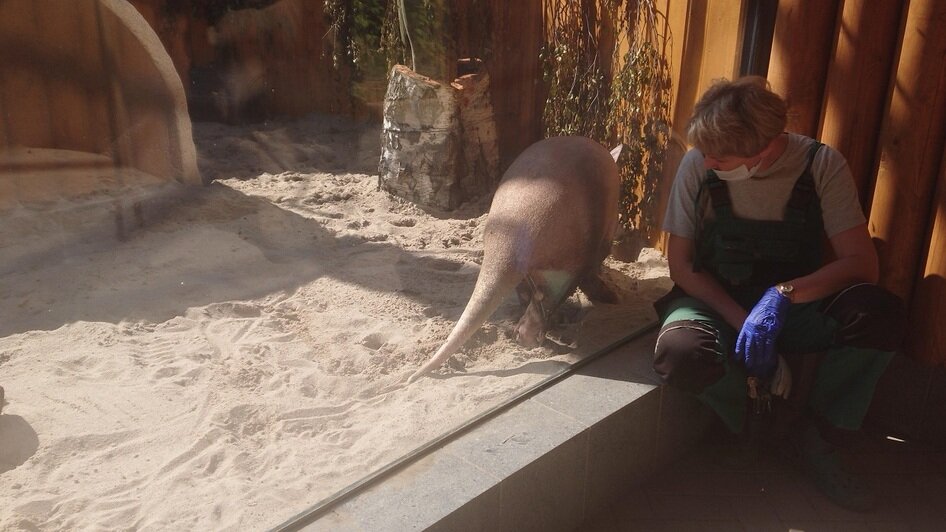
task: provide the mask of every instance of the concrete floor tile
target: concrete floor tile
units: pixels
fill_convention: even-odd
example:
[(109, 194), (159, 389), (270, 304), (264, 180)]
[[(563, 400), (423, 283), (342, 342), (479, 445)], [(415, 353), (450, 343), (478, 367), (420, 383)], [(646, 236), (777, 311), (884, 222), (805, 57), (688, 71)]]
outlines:
[(932, 451), (927, 454), (927, 456), (930, 462), (933, 467), (933, 472), (941, 473), (942, 474), (946, 474), (946, 452), (942, 451)]
[(703, 481), (709, 490), (708, 493), (712, 493), (716, 495), (748, 497), (761, 496), (765, 493), (765, 483), (761, 475), (754, 473), (734, 471), (735, 472), (720, 471), (706, 473)]
[(826, 497), (820, 495), (809, 499), (818, 516), (820, 521), (839, 521), (862, 522), (866, 521), (870, 517), (868, 513), (851, 511), (839, 506)]
[(741, 497), (739, 498), (734, 498), (730, 501), (730, 505), (734, 510), (736, 518), (745, 526), (747, 530), (777, 530), (780, 526), (780, 520), (776, 510), (767, 497)]
[(711, 410), (692, 396), (672, 388), (666, 386), (661, 388), (662, 393), (661, 397), (660, 418), (658, 422), (656, 467), (665, 467), (684, 454), (688, 452), (703, 439), (715, 418)]
[(648, 493), (656, 495), (700, 495), (708, 493), (704, 482), (701, 481), (706, 477), (702, 472), (693, 472), (677, 470), (659, 471), (652, 479), (647, 482), (644, 488)]
[(935, 468), (926, 453), (894, 452), (871, 452), (869, 453), (848, 454), (844, 455), (845, 463), (850, 464), (854, 472), (865, 475), (888, 474), (908, 474), (927, 473)]
[(921, 489), (917, 484), (913, 476), (901, 474), (893, 474), (889, 475), (862, 475), (863, 479), (870, 485), (878, 497), (895, 497), (918, 496), (922, 494)]
[(591, 518), (582, 523), (580, 527), (576, 530), (582, 532), (620, 532), (626, 530), (634, 530), (630, 526), (628, 520), (622, 519), (610, 512), (606, 512), (596, 517)]
[(926, 495), (936, 497), (941, 505), (946, 505), (946, 474), (938, 473), (925, 473), (915, 475), (908, 478), (912, 479), (912, 484), (916, 487), (917, 491), (916, 495)]
[[(868, 529), (866, 523), (835, 521), (786, 521), (783, 525), (785, 531), (800, 532), (864, 532)], [(908, 532), (908, 529), (901, 532)]]
[[(865, 520), (869, 522), (872, 521), (884, 522), (899, 521), (906, 521), (897, 501), (904, 498), (903, 496), (885, 495), (878, 495), (876, 499), (876, 507), (869, 512), (865, 514)], [(914, 498), (916, 495), (910, 495), (905, 498)]]
[[(667, 468), (659, 471), (638, 489), (648, 495), (651, 503), (650, 517), (640, 515), (647, 509), (641, 505), (627, 515), (608, 522), (611, 528), (591, 529), (595, 532), (606, 530), (658, 530), (701, 529), (707, 523), (728, 523), (735, 519), (743, 529), (753, 531), (786, 531), (793, 529), (806, 532), (829, 531), (946, 531), (946, 476), (939, 473), (935, 452), (924, 450), (925, 457), (934, 467), (922, 473), (914, 472), (922, 462), (911, 458), (917, 447), (879, 441), (860, 448), (869, 455), (886, 457), (880, 470), (893, 470), (892, 464), (908, 464), (907, 470), (891, 474), (875, 474), (864, 477), (878, 493), (878, 505), (873, 511), (865, 513), (850, 512), (836, 505), (822, 495), (813, 484), (797, 471), (757, 473), (757, 481), (764, 491), (760, 496), (735, 495), (723, 504), (715, 504), (698, 495), (679, 495), (683, 493), (694, 494), (703, 491), (713, 494), (711, 475), (694, 473), (726, 472), (723, 468), (707, 468), (707, 448), (697, 449)], [(717, 480), (716, 486), (726, 482)]]
[(653, 473), (659, 401), (659, 392), (645, 395), (590, 429), (589, 436), (586, 502), (586, 511), (591, 515), (615, 503), (628, 488), (639, 484)]
[[(572, 375), (535, 395), (534, 400), (570, 417), (586, 426), (591, 426), (644, 396), (650, 394), (659, 396), (660, 390), (651, 384), (643, 384), (631, 381), (629, 376), (619, 368), (610, 366), (623, 365), (613, 356), (609, 355), (606, 359), (596, 362), (590, 370), (593, 374), (581, 373)], [(602, 370), (602, 366), (609, 366), (608, 371)]]
[(749, 447), (743, 442), (734, 439), (726, 442), (698, 442), (695, 449), (685, 454), (666, 469), (693, 472), (719, 472), (766, 473), (784, 473), (792, 470), (790, 465), (773, 452), (769, 452), (765, 449)]
[(642, 521), (654, 521), (654, 516), (651, 510), (647, 494), (635, 487), (625, 491), (623, 497), (610, 507), (596, 512), (589, 511), (586, 519), (577, 530), (584, 532), (609, 532), (639, 530), (648, 530), (643, 528), (635, 528), (630, 524)]
[(767, 495), (767, 499), (774, 508), (780, 519), (784, 521), (791, 521), (795, 520), (808, 521), (813, 521), (818, 520), (819, 514), (811, 502), (810, 497), (798, 492), (791, 492), (784, 492)]
[[(864, 425), (880, 432), (887, 432), (917, 438), (924, 412), (922, 407), (931, 379), (929, 369), (907, 357), (899, 354), (894, 356), (878, 382)], [(903, 384), (912, 383), (908, 387)]]
[(497, 485), (482, 494), (428, 528), (425, 532), (492, 532), (500, 529), (499, 513), (500, 501), (500, 487)]
[(787, 473), (765, 474), (760, 474), (760, 480), (767, 495), (772, 496), (776, 495), (795, 494), (807, 497), (818, 496), (819, 492), (812, 482), (799, 472), (792, 471)]
[(889, 522), (871, 522), (865, 523), (867, 532), (903, 532), (911, 530), (909, 523), (902, 521), (891, 521)]
[(616, 503), (610, 507), (610, 511), (623, 520), (643, 520), (654, 519), (654, 514), (649, 497), (645, 491), (638, 487), (635, 487), (628, 490), (627, 495)]
[(943, 494), (929, 494), (925, 497), (901, 497), (894, 499), (894, 504), (899, 512), (902, 519), (909, 522), (913, 527), (923, 529), (931, 529), (928, 527), (937, 527), (941, 531), (946, 529), (946, 507), (942, 498)]
[(926, 370), (931, 373), (931, 382), (928, 395), (923, 409), (923, 414), (918, 437), (927, 442), (936, 442), (942, 445), (946, 440), (946, 368), (940, 367), (931, 368)]
[(583, 434), (557, 447), (538, 460), (517, 471), (502, 481), (500, 487), (499, 530), (513, 532), (533, 530), (545, 532), (574, 530), (586, 517), (584, 509), (584, 496), (586, 472), (587, 434)]
[(365, 530), (424, 530), (476, 499), (498, 484), (497, 480), (465, 461), (446, 453), (434, 453), (420, 459), (403, 470), (345, 502), (340, 508)]
[(577, 421), (530, 399), (519, 403), (515, 408), (508, 410), (444, 446), (441, 450), (463, 459), (500, 479), (506, 478), (587, 429)]
[(732, 520), (735, 514), (733, 509), (730, 505), (730, 498), (711, 495), (670, 495), (648, 494), (653, 512), (656, 517), (662, 519), (674, 519), (685, 518), (689, 520)]
[(741, 532), (746, 530), (740, 522), (731, 520), (704, 520), (674, 519), (672, 520), (648, 520), (632, 521), (624, 524), (622, 528), (617, 529), (622, 532), (636, 532), (640, 531), (653, 532)]
[(364, 532), (364, 530), (354, 518), (346, 512), (338, 510), (334, 510), (323, 515), (317, 520), (300, 529), (305, 532)]
[(693, 495), (710, 494), (722, 496), (735, 496), (750, 497), (764, 495), (764, 484), (756, 473), (719, 471), (691, 473), (677, 470), (658, 473), (647, 485), (648, 492), (655, 494), (670, 494)]
[(654, 347), (658, 332), (655, 327), (655, 330), (617, 350), (617, 354), (625, 356), (628, 364), (627, 370), (633, 381), (650, 384), (657, 386), (662, 386), (663, 384), (653, 369), (653, 363)]

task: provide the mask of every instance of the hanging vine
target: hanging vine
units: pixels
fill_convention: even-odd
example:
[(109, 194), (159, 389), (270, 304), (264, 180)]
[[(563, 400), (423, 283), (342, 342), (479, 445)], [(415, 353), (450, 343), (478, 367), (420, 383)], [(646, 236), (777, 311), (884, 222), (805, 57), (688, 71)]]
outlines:
[(657, 190), (669, 137), (670, 70), (666, 58), (669, 36), (661, 33), (663, 17), (652, 0), (555, 0), (547, 3), (546, 10), (549, 32), (547, 44), (542, 53), (543, 68), (548, 95), (543, 117), (546, 136), (561, 135), (584, 135), (610, 146), (623, 142), (624, 150), (618, 162), (622, 181), (621, 222), (626, 228), (640, 230), (648, 240), (656, 233), (655, 214)]
[(444, 57), (444, 39), (449, 12), (449, 4), (443, 0), (324, 0), (324, 10), (329, 20), (335, 43), (333, 60), (336, 68), (346, 64), (353, 70), (352, 78), (356, 81), (366, 78), (384, 78), (393, 64), (405, 64), (422, 73)]
[(324, 11), (330, 22), (330, 28), (333, 34), (333, 63), (336, 68), (346, 65), (352, 68), (353, 78), (357, 80), (366, 77), (370, 77), (379, 71), (383, 74), (386, 69), (386, 57), (382, 54), (383, 28), (388, 16), (388, 5), (395, 2), (386, 0), (324, 0)]

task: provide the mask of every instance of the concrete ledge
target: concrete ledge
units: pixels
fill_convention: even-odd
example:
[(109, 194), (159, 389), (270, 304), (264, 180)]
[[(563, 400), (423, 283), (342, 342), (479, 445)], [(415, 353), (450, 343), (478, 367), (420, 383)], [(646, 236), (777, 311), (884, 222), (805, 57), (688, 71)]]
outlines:
[(650, 333), (597, 360), (549, 388), (512, 407), (341, 504), (303, 529), (310, 531), (375, 531), (418, 530), (473, 531), (574, 530), (587, 518), (598, 514), (623, 496), (629, 487), (636, 485), (690, 448), (706, 432), (713, 414), (693, 398), (658, 384), (650, 366), (656, 333)]

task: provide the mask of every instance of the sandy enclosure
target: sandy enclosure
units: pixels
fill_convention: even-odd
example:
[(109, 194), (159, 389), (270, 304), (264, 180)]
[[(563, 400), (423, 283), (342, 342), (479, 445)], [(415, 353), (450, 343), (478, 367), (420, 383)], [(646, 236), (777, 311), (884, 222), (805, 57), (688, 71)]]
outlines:
[(8, 398), (0, 420), (0, 530), (117, 529), (262, 529), (273, 526), (538, 381), (654, 319), (651, 302), (670, 286), (665, 263), (655, 251), (645, 249), (638, 263), (607, 262), (606, 277), (624, 298), (619, 305), (591, 305), (578, 294), (564, 305), (565, 322), (542, 347), (525, 351), (509, 335), (519, 308), (514, 294), (443, 371), (408, 386), (405, 379), (438, 348), (466, 304), (478, 271), (487, 197), (449, 213), (421, 209), (378, 190), (379, 129), (312, 115), (299, 121), (239, 127), (199, 123), (194, 128), (202, 173), (217, 182), (170, 204), (163, 216), (119, 241), (96, 245), (70, 241), (55, 224), (35, 224), (7, 249), (38, 239), (53, 239), (62, 253), (29, 270), (5, 271), (0, 281), (0, 377)]

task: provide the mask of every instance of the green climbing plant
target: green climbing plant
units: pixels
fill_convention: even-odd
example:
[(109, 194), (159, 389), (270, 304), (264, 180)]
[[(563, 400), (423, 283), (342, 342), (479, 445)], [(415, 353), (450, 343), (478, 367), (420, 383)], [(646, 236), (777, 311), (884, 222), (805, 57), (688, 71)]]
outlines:
[(557, 0), (547, 4), (548, 38), (541, 57), (548, 94), (543, 116), (545, 135), (585, 135), (609, 146), (623, 142), (624, 150), (618, 162), (622, 179), (621, 222), (626, 228), (640, 230), (647, 239), (656, 234), (655, 214), (657, 190), (664, 157), (670, 137), (670, 70), (666, 52), (671, 37), (660, 29), (666, 27), (664, 16), (657, 8), (653, 0)]
[(324, 0), (324, 10), (330, 22), (334, 38), (333, 61), (336, 68), (345, 65), (351, 67), (354, 80), (380, 72), (383, 76), (386, 68), (385, 54), (380, 53), (382, 49), (382, 29), (386, 19), (389, 1), (385, 0)]
[(437, 75), (435, 63), (445, 58), (445, 37), (448, 33), (449, 3), (442, 0), (324, 0), (324, 10), (330, 22), (335, 39), (334, 54), (333, 58), (336, 68), (345, 65), (351, 67), (353, 80), (357, 81), (366, 78), (384, 78), (388, 70), (395, 64), (407, 64), (422, 74)]

